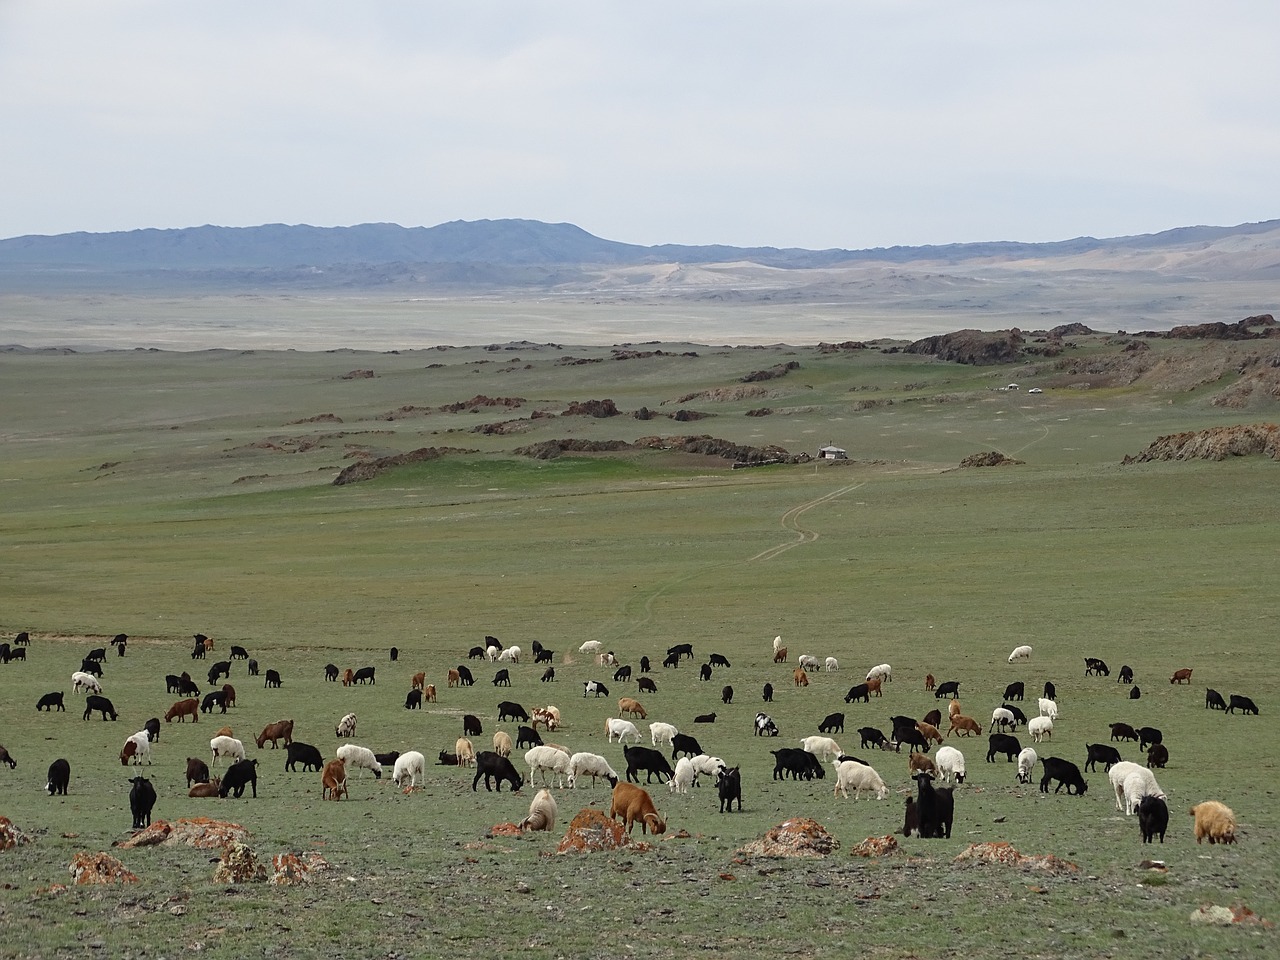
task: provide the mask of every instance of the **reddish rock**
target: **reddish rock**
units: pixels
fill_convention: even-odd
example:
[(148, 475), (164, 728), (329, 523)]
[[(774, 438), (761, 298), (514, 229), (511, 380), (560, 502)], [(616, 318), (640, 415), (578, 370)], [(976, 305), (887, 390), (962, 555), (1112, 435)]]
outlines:
[(827, 855), (839, 848), (839, 842), (829, 834), (821, 824), (810, 818), (798, 817), (790, 819), (771, 829), (760, 839), (747, 844), (738, 851), (740, 855), (789, 858), (800, 857), (818, 857)]
[(76, 854), (68, 868), (73, 878), (73, 884), (78, 885), (129, 883), (139, 882), (139, 877), (127, 869), (121, 861), (105, 853), (80, 852)]

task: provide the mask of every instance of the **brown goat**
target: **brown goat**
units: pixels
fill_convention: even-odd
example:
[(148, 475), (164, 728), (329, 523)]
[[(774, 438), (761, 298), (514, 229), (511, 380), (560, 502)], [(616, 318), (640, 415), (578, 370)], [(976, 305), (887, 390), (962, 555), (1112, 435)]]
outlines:
[(798, 687), (810, 685), (807, 673), (802, 667), (796, 667), (793, 673), (794, 684)]
[(657, 813), (651, 797), (644, 789), (624, 781), (617, 784), (613, 789), (611, 802), (610, 819), (623, 819), (627, 834), (631, 833), (635, 824), (639, 822), (643, 833), (659, 835), (665, 832), (667, 822)]
[(347, 781), (345, 765), (345, 761), (341, 759), (333, 759), (326, 762), (322, 772), (322, 799), (332, 799), (337, 800), (347, 795)]

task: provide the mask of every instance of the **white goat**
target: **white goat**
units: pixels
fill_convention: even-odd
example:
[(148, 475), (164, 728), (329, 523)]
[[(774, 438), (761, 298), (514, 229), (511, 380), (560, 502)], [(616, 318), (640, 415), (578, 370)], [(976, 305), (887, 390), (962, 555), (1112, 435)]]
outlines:
[(671, 745), (674, 737), (679, 731), (675, 726), (669, 723), (659, 722), (649, 723), (649, 727), (651, 734), (651, 740), (653, 747), (662, 744)]
[(615, 734), (621, 744), (627, 737), (634, 737), (636, 743), (642, 742), (642, 736), (633, 722), (617, 718), (607, 718), (605, 723), (608, 743), (612, 741)]
[(471, 740), (465, 737), (461, 737), (456, 740), (455, 747), (455, 752), (457, 756), (459, 766), (474, 766), (476, 753), (474, 746)]
[(245, 760), (245, 750), (242, 742), (234, 737), (224, 736), (216, 736), (210, 740), (210, 746), (212, 753), (212, 765), (216, 766), (220, 757), (227, 757), (231, 760)]
[(590, 654), (596, 654), (602, 651), (603, 647), (602, 643), (597, 640), (590, 640), (583, 643), (579, 649), (579, 653)]
[(697, 775), (694, 766), (688, 757), (681, 757), (676, 765), (674, 775), (669, 782), (669, 790), (673, 793), (687, 794), (689, 786), (694, 783)]
[(1054, 700), (1042, 697), (1038, 699), (1038, 704), (1040, 715), (1053, 719), (1058, 718), (1058, 706)]
[(824, 667), (827, 672), (837, 671), (839, 668), (839, 663), (837, 658), (833, 657), (826, 657)]
[(73, 688), (73, 692), (78, 692), (83, 689), (86, 693), (90, 692), (98, 694), (102, 693), (102, 686), (98, 679), (93, 675), (82, 671), (74, 671), (71, 676)]
[(1006, 727), (1012, 729), (1016, 728), (1016, 720), (1012, 712), (1006, 708), (1002, 707), (994, 708), (991, 718), (991, 728), (1003, 730)]
[(823, 763), (834, 760), (843, 755), (844, 751), (834, 739), (822, 736), (809, 736), (800, 741), (804, 750), (809, 753), (813, 754)]
[(885, 663), (873, 667), (868, 673), (866, 677), (867, 681), (878, 678), (886, 682), (892, 682), (892, 669), (890, 664)]
[(953, 779), (958, 783), (963, 783), (966, 775), (966, 765), (964, 756), (958, 749), (948, 746), (940, 746), (934, 757), (937, 769), (945, 782)]
[(1022, 749), (1018, 756), (1017, 761), (1018, 768), (1017, 775), (1018, 782), (1023, 783), (1029, 783), (1031, 779), (1032, 771), (1038, 760), (1037, 752), (1032, 747), (1027, 747)]
[(1053, 726), (1053, 722), (1051, 718), (1047, 716), (1037, 716), (1029, 720), (1027, 729), (1035, 742), (1043, 742), (1044, 739), (1052, 737)]

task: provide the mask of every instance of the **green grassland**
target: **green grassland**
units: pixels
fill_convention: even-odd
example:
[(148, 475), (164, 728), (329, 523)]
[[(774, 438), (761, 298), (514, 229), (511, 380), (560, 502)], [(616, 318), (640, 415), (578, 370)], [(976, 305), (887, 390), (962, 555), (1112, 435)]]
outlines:
[[(36, 841), (0, 854), (0, 956), (320, 955), (593, 956), (849, 956), (1274, 956), (1280, 944), (1271, 927), (1202, 928), (1187, 921), (1200, 903), (1241, 904), (1280, 920), (1276, 753), (1265, 736), (1277, 682), (1275, 561), (1280, 532), (1274, 461), (1260, 459), (1120, 465), (1163, 433), (1275, 419), (1274, 403), (1233, 410), (1209, 402), (1233, 378), (1229, 345), (1151, 343), (1175, 365), (1192, 354), (1208, 373), (1128, 384), (1066, 372), (1049, 360), (1001, 368), (952, 365), (897, 352), (643, 344), (661, 355), (616, 360), (607, 348), (525, 344), (398, 353), (229, 351), (0, 354), (1, 640), (31, 630), (29, 660), (0, 666), (0, 738), (19, 764), (0, 769), (0, 810)], [(385, 779), (353, 779), (349, 802), (321, 803), (319, 775), (283, 772), (283, 754), (249, 742), (267, 721), (293, 717), (296, 737), (332, 755), (336, 720), (356, 711), (359, 742), (376, 750), (451, 750), (465, 712), (482, 718), (487, 749), (501, 699), (560, 706), (566, 722), (558, 742), (624, 763), (601, 727), (635, 688), (576, 650), (596, 638), (630, 665), (650, 655), (659, 693), (643, 697), (652, 719), (670, 721), (744, 772), (744, 812), (720, 815), (713, 786), (680, 797), (651, 786), (671, 831), (653, 852), (550, 856), (562, 832), (489, 840), (491, 825), (521, 819), (534, 791), (473, 792), (468, 770), (433, 766), (423, 790), (405, 796)], [(320, 851), (334, 870), (308, 888), (213, 885), (209, 851), (162, 847), (118, 852), (142, 883), (48, 895), (77, 850), (105, 850), (131, 833), (121, 742), (171, 703), (163, 675), (189, 669), (203, 689), (209, 661), (188, 659), (194, 632), (214, 637), (219, 660), (235, 642), (285, 679), (278, 691), (232, 667), (239, 706), (192, 724), (166, 724), (152, 754), (158, 818), (212, 815), (245, 824), (259, 852)], [(1042, 751), (1084, 763), (1086, 742), (1106, 742), (1110, 721), (1161, 727), (1172, 759), (1158, 775), (1172, 813), (1166, 844), (1143, 848), (1135, 819), (1117, 813), (1101, 770), (1080, 799), (1016, 784), (1011, 764), (986, 762), (986, 723), (1007, 682), (1057, 683), (1061, 716)], [(900, 829), (907, 757), (859, 750), (856, 728), (933, 709), (924, 674), (959, 681), (964, 711), (983, 722), (984, 736), (959, 742), (969, 766), (951, 840), (902, 839), (906, 855), (871, 862), (847, 855), (853, 843)], [(645, 449), (534, 460), (514, 449), (551, 438), (607, 440), (694, 434), (810, 452), (829, 442), (848, 448), (852, 461), (732, 469), (726, 460)], [(833, 798), (831, 780), (774, 782), (770, 749), (794, 745), (833, 710), (847, 713), (844, 748), (873, 762), (893, 791), (887, 802)], [(260, 762), (258, 799), (190, 800), (182, 771), (225, 720)], [(556, 650), (554, 683), (526, 657), (508, 690), (491, 685), (493, 667), (473, 661), (474, 688), (446, 689), (444, 676), (486, 635)], [(743, 861), (735, 851), (790, 816), (813, 816), (843, 844), (824, 860)], [(106, 661), (104, 684), (122, 719), (84, 723), (68, 678), (85, 653), (119, 631), (131, 635), (127, 656)], [(998, 840), (1079, 864), (1068, 876), (951, 862), (969, 843)], [(1237, 846), (1196, 846), (1186, 808), (1208, 797), (1226, 801), (1242, 822)], [(460, 450), (340, 488), (330, 482), (356, 456), (385, 456), (429, 446)], [(878, 662), (895, 666), (882, 698), (844, 706), (844, 693)], [(608, 807), (607, 786), (556, 790), (562, 827), (580, 807)], [(1253, 696), (1260, 718), (1205, 711), (1204, 687)], [(322, 679), (325, 662), (377, 668), (377, 685), (347, 688)], [(841, 670), (791, 686), (796, 654), (839, 657)], [(421, 713), (402, 709), (411, 674), (424, 670), (440, 696)], [(776, 742), (751, 735), (765, 681), (775, 686)], [(60, 755), (73, 764), (70, 796), (46, 797), (44, 771)], [(1122, 347), (1086, 336), (1071, 349), (1105, 371)], [(623, 416), (563, 416), (570, 402), (610, 398)], [(741, 377), (792, 360), (800, 367), (745, 394)], [(1024, 464), (957, 470), (961, 458), (992, 449)], [(673, 670), (657, 667), (667, 646), (690, 641), (698, 661)], [(523, 398), (518, 406), (441, 411), (477, 396)], [(67, 713), (36, 714), (40, 694), (65, 689)], [(714, 651), (733, 661), (705, 684), (696, 669)], [(1083, 677), (1083, 656), (1106, 659), (1112, 678)], [(1142, 699), (1114, 680), (1121, 663), (1133, 666)], [(585, 679), (603, 679), (612, 696), (583, 700)], [(772, 664), (773, 636), (787, 643), (793, 664)], [(665, 418), (680, 407), (712, 415), (692, 423)], [(1035, 646), (1030, 663), (1006, 663), (1019, 643)], [(1173, 669), (1194, 667), (1192, 686), (1170, 685)], [(1147, 856), (1166, 861), (1167, 874), (1138, 867)], [(523, 418), (503, 433), (473, 429)]]

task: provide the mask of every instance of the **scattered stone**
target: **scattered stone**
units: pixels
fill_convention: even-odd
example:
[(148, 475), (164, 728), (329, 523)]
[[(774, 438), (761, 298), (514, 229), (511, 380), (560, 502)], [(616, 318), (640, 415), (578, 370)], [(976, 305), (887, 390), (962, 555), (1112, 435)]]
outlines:
[(828, 855), (839, 847), (839, 841), (832, 837), (821, 824), (811, 818), (797, 817), (788, 820), (772, 828), (760, 839), (749, 843), (738, 850), (740, 855), (782, 858), (819, 857)]
[(1192, 923), (1197, 923), (1228, 926), (1236, 924), (1272, 928), (1275, 924), (1264, 919), (1242, 904), (1234, 904), (1229, 907), (1205, 904), (1191, 914), (1190, 919)]
[(127, 869), (121, 861), (103, 852), (93, 853), (81, 852), (76, 854), (68, 868), (73, 878), (73, 884), (78, 885), (139, 883), (139, 877)]
[(375, 376), (374, 371), (370, 369), (357, 369), (341, 375), (339, 379), (348, 380), (370, 378)]

